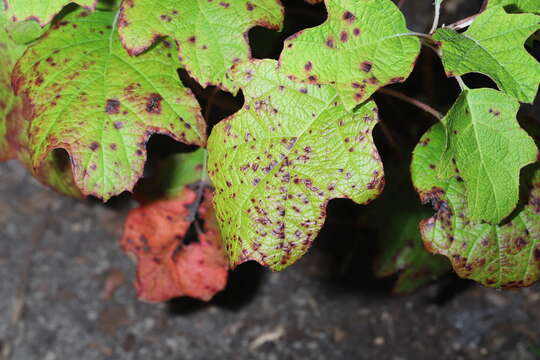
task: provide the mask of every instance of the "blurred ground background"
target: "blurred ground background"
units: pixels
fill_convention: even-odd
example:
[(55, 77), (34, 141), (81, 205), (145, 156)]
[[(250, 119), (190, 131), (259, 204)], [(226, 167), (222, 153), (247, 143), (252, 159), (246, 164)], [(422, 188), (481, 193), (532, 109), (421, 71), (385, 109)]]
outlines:
[[(132, 284), (134, 265), (117, 247), (124, 219), (132, 203), (124, 197), (105, 205), (93, 200), (82, 202), (59, 196), (31, 179), (19, 164), (10, 162), (0, 165), (0, 360), (250, 359), (284, 360), (289, 359), (490, 359), (519, 360), (540, 359), (540, 286), (511, 292), (490, 290), (449, 275), (411, 295), (394, 297), (391, 292), (394, 279), (375, 280), (370, 270), (376, 241), (370, 234), (357, 231), (354, 224), (359, 207), (344, 201), (335, 201), (330, 204), (328, 223), (314, 247), (299, 263), (280, 273), (272, 273), (254, 264), (245, 264), (232, 272), (227, 289), (208, 304), (183, 298), (159, 306), (136, 301)], [(446, 108), (438, 87), (456, 87), (442, 78), (423, 76), (427, 71), (420, 69), (402, 89), (410, 95), (421, 94), (425, 101)], [(404, 7), (411, 29), (426, 32), (431, 23), (431, 0), (407, 0)], [(481, 1), (448, 0), (443, 22), (449, 23), (477, 12)], [(396, 103), (382, 97), (379, 102), (384, 120), (404, 122), (403, 116), (415, 117), (426, 128), (430, 122), (414, 109), (410, 113), (392, 110)], [(431, 56), (424, 54), (419, 61), (440, 72)], [(540, 118), (537, 108), (527, 107), (525, 113)], [(107, 291), (107, 283), (120, 286), (113, 292)], [(417, 83), (430, 82), (424, 88)]]

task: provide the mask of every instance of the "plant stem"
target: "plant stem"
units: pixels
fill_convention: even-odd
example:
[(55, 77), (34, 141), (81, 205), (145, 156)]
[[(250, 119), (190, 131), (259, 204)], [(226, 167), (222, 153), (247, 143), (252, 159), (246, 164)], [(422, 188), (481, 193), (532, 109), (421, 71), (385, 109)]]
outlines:
[(479, 13), (474, 15), (473, 15), (466, 18), (458, 21), (454, 23), (447, 26), (445, 27), (455, 30), (459, 30), (467, 27), (471, 25), (472, 23), (480, 14)]
[(455, 75), (454, 77), (458, 83), (462, 91), (467, 90), (468, 88), (461, 77), (462, 76)]
[(443, 118), (442, 114), (428, 105), (420, 101), (410, 97), (400, 92), (390, 89), (386, 88), (382, 88), (377, 91), (380, 93), (391, 96), (411, 104), (430, 114), (439, 120)]
[(429, 34), (433, 34), (436, 30), (438, 28), (440, 16), (440, 9), (442, 1), (443, 0), (435, 0), (435, 12), (433, 24), (429, 32)]

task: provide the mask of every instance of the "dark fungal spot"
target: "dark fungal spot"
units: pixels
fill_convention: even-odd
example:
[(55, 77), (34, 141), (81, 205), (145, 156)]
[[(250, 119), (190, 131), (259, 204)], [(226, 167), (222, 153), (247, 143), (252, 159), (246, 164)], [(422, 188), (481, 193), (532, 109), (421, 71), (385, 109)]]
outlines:
[(221, 2), (218, 4), (224, 8), (229, 8), (230, 6), (230, 4), (226, 2)]
[(310, 61), (309, 61), (305, 64), (304, 69), (309, 72), (310, 71), (312, 70), (313, 66), (312, 62)]
[(117, 114), (119, 113), (119, 109), (120, 103), (117, 99), (108, 99), (106, 103), (105, 110), (106, 113), (109, 114)]
[(154, 93), (150, 94), (150, 95), (146, 104), (146, 110), (148, 113), (159, 114), (161, 111), (161, 101), (164, 99), (158, 94)]
[(341, 42), (347, 42), (348, 40), (348, 33), (346, 31), (342, 31), (340, 34), (340, 38)]
[(123, 127), (123, 123), (121, 122), (116, 122), (113, 124), (115, 129), (121, 129)]
[(96, 142), (94, 142), (90, 144), (89, 147), (91, 151), (95, 151), (99, 148), (99, 144)]
[(372, 63), (368, 61), (365, 61), (360, 64), (360, 69), (366, 73), (371, 71), (373, 65)]
[(353, 29), (353, 33), (355, 36), (359, 36), (361, 32), (359, 28), (355, 28)]
[(333, 37), (329, 37), (327, 38), (325, 43), (327, 47), (331, 48), (335, 48), (335, 45)]
[(356, 19), (355, 15), (348, 11), (345, 11), (343, 14), (342, 19), (347, 22), (350, 23), (354, 22)]
[(188, 38), (188, 42), (193, 43), (197, 42), (196, 41), (196, 37), (194, 36), (192, 36)]
[(117, 145), (113, 143), (114, 144), (110, 144), (110, 146), (111, 150), (115, 151), (117, 149)]
[(246, 5), (246, 9), (249, 11), (253, 11), (255, 6), (250, 2), (247, 2)]

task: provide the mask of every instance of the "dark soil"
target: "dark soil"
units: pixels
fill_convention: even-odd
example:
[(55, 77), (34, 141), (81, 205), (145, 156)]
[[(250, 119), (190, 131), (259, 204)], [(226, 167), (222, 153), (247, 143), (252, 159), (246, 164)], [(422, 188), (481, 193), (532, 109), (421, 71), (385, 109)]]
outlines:
[[(15, 161), (0, 165), (0, 360), (64, 360), (259, 359), (278, 360), (293, 359), (390, 359), (478, 359), (527, 360), (540, 358), (540, 290), (538, 286), (517, 291), (500, 291), (487, 289), (451, 274), (408, 296), (391, 295), (393, 279), (375, 280), (371, 270), (376, 241), (372, 234), (356, 230), (354, 222), (359, 207), (343, 200), (330, 203), (328, 223), (311, 251), (299, 263), (280, 273), (272, 273), (253, 263), (244, 264), (231, 273), (228, 287), (208, 304), (185, 298), (162, 304), (146, 304), (136, 300), (132, 283), (134, 266), (117, 246), (126, 214), (133, 205), (127, 198), (114, 200), (106, 205), (90, 200), (83, 202), (62, 197), (41, 186)], [(404, 7), (412, 30), (425, 31), (430, 27), (432, 7), (431, 0), (407, 0)], [(476, 12), (482, 1), (464, 0), (447, 0), (444, 22), (449, 23)], [(435, 92), (418, 94), (444, 110), (445, 104)], [(382, 117), (405, 122), (390, 109)], [(381, 97), (380, 107), (402, 105)], [(416, 112), (418, 121), (426, 128), (431, 120)], [(104, 290), (109, 283), (117, 283), (119, 289), (109, 294)], [(445, 79), (427, 79), (438, 86), (448, 85)], [(414, 95), (417, 87), (405, 87), (409, 95)], [(427, 54), (419, 60), (428, 63), (434, 61)], [(421, 74), (415, 74), (410, 83), (420, 82)], [(527, 112), (534, 115), (534, 109), (530, 107)], [(412, 144), (402, 145), (410, 150)]]

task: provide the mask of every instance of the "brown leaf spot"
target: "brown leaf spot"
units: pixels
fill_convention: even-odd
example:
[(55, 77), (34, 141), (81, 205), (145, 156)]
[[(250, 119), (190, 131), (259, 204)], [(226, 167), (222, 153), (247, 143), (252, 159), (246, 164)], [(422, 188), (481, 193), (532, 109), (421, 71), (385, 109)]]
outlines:
[(106, 103), (105, 110), (106, 113), (109, 114), (117, 114), (119, 113), (119, 109), (120, 103), (117, 99), (108, 99)]
[(161, 113), (161, 101), (164, 99), (158, 94), (154, 93), (150, 94), (150, 95), (146, 104), (146, 110), (148, 113), (159, 114)]

